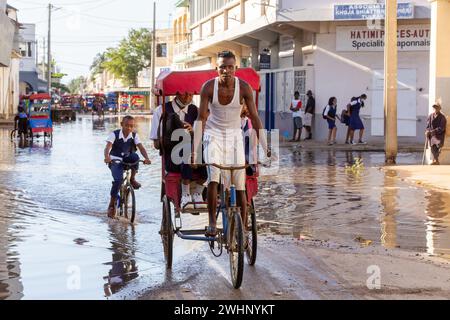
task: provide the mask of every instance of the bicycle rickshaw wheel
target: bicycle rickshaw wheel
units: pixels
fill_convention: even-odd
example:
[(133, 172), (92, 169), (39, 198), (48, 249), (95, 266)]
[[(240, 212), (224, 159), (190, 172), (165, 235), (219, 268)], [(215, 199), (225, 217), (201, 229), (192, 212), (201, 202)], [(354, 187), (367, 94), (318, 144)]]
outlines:
[(229, 228), (229, 249), (230, 269), (232, 284), (235, 289), (239, 289), (242, 283), (243, 278), (244, 264), (244, 246), (243, 225), (240, 213), (240, 210), (236, 210), (232, 215)]
[(136, 209), (136, 202), (134, 190), (132, 187), (128, 186), (124, 200), (124, 209), (125, 217), (129, 218), (131, 223), (134, 223), (135, 219)]
[(166, 263), (166, 268), (171, 270), (173, 259), (173, 243), (174, 233), (172, 221), (170, 201), (166, 195), (164, 195), (163, 200), (163, 211), (161, 227), (161, 235)]
[(247, 261), (250, 266), (254, 266), (256, 262), (257, 252), (257, 229), (256, 214), (255, 209), (254, 202), (252, 199), (249, 209), (247, 217), (248, 221), (251, 225), (251, 230), (249, 234), (248, 245), (247, 249), (245, 250), (246, 252)]

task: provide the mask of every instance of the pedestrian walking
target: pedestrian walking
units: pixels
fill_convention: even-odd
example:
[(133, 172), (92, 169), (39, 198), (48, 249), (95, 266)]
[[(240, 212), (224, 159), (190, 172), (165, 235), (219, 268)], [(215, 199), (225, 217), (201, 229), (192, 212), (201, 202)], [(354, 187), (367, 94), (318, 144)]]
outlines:
[(434, 112), (428, 117), (427, 121), (427, 125), (425, 134), (430, 146), (431, 146), (431, 151), (433, 158), (431, 165), (439, 165), (439, 158), (445, 139), (447, 120), (444, 114), (441, 113), (441, 106), (438, 104), (433, 105)]
[[(350, 144), (368, 144), (363, 141), (363, 137), (365, 128), (360, 116), (360, 111), (364, 106), (364, 102), (367, 98), (367, 94), (362, 94), (361, 96), (356, 98), (352, 98), (350, 110), (349, 129), (350, 127)], [(354, 135), (356, 130), (359, 130), (359, 139), (358, 143), (354, 143)]]
[[(292, 142), (301, 140), (302, 130), (303, 125), (302, 122), (302, 111), (301, 113), (302, 106), (302, 102), (300, 99), (300, 94), (297, 90), (294, 94), (294, 97), (292, 101), (290, 107), (291, 112), (292, 110), (293, 118), (293, 135)], [(297, 139), (297, 132), (299, 133)]]
[(311, 90), (307, 90), (307, 95), (308, 99), (306, 105), (303, 118), (303, 124), (307, 132), (307, 136), (305, 140), (311, 140), (312, 138), (312, 124), (313, 116), (315, 112), (315, 99)]
[(324, 109), (322, 115), (325, 120), (327, 120), (329, 132), (328, 137), (328, 145), (332, 145), (336, 144), (336, 133), (337, 135), (336, 118), (340, 119), (339, 118), (337, 114), (337, 98), (332, 96), (329, 100), (328, 104)]

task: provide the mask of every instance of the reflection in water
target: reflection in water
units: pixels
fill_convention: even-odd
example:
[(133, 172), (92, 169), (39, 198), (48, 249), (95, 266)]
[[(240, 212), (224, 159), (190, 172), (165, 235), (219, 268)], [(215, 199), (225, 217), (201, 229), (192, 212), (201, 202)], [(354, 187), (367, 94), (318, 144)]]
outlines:
[(133, 225), (110, 223), (109, 226), (111, 238), (111, 246), (112, 256), (111, 269), (108, 274), (104, 279), (109, 282), (104, 286), (106, 297), (110, 296), (116, 293), (131, 281), (139, 277), (138, 270), (135, 258), (135, 249), (137, 245), (136, 241), (135, 228)]
[(397, 187), (396, 172), (394, 171), (386, 171), (384, 182), (384, 187), (381, 196), (381, 203), (383, 207), (381, 229), (382, 234), (381, 237), (381, 243), (387, 248), (393, 248), (397, 247), (397, 230), (396, 217), (399, 212), (398, 193), (399, 188)]
[(426, 199), (427, 200), (426, 213), (428, 217), (426, 224), (426, 231), (427, 253), (434, 255), (442, 255), (445, 257), (450, 259), (450, 218), (449, 214), (450, 202), (450, 193), (442, 192), (432, 190), (427, 192)]

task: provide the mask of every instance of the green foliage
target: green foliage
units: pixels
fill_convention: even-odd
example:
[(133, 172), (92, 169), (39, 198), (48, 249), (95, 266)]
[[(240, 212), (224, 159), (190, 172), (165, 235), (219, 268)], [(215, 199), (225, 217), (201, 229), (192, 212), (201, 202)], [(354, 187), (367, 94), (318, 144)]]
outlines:
[(98, 53), (94, 59), (94, 60), (90, 68), (91, 74), (91, 79), (94, 80), (95, 75), (102, 73), (104, 69), (104, 64), (106, 60), (106, 53), (104, 52), (102, 53)]
[(66, 76), (67, 76), (67, 74), (61, 73), (52, 73), (52, 79), (61, 79)]
[(79, 77), (74, 79), (73, 79), (69, 82), (68, 87), (69, 91), (73, 94), (77, 94), (82, 91), (85, 88), (87, 80), (82, 76)]
[(127, 38), (122, 40), (117, 48), (109, 48), (106, 52), (97, 55), (92, 66), (91, 65), (92, 77), (101, 72), (105, 69), (124, 81), (128, 85), (133, 86), (137, 86), (138, 73), (144, 69), (150, 67), (151, 63), (151, 41), (152, 37), (151, 32), (147, 29), (142, 28), (138, 30), (132, 29), (129, 33)]
[(69, 89), (66, 85), (59, 83), (52, 83), (52, 88), (54, 89), (58, 89), (60, 90), (62, 94), (67, 93), (69, 93)]
[(354, 164), (352, 165), (346, 165), (345, 170), (346, 173), (355, 175), (357, 176), (365, 169), (364, 164), (361, 158), (355, 158), (354, 160)]

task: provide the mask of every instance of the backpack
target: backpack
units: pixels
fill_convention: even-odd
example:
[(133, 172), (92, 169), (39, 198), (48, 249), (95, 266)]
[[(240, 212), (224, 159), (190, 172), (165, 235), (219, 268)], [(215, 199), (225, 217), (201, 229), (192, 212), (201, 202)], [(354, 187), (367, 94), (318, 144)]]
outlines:
[[(178, 141), (171, 141), (172, 134), (175, 130), (184, 128), (184, 124), (176, 113), (169, 114), (165, 113), (167, 114), (161, 116), (160, 122), (158, 130), (158, 135), (159, 145), (162, 146), (160, 153), (164, 153), (169, 154), (171, 153), (173, 148), (180, 142)], [(164, 131), (161, 136), (162, 127)]]
[(326, 106), (323, 110), (322, 115), (323, 119), (328, 120), (327, 115), (326, 116), (325, 112), (328, 106)]

